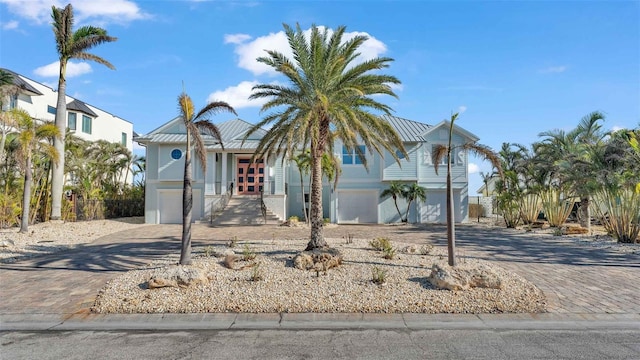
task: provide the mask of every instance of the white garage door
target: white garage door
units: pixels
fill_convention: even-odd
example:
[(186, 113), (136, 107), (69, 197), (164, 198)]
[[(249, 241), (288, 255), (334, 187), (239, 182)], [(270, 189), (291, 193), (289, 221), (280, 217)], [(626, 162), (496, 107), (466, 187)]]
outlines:
[(378, 208), (378, 195), (376, 191), (340, 191), (337, 196), (338, 202), (338, 223), (378, 223), (378, 216), (377, 212)]
[[(424, 223), (446, 223), (446, 191), (431, 191), (427, 191), (427, 198), (421, 207), (421, 221)], [(459, 222), (463, 219), (460, 215), (461, 211), (461, 196), (459, 190), (454, 190), (455, 221)]]
[[(164, 224), (178, 224), (182, 223), (182, 190), (166, 190), (158, 192), (159, 223)], [(202, 215), (202, 201), (199, 190), (193, 190), (193, 196), (192, 219), (194, 221), (201, 219)]]

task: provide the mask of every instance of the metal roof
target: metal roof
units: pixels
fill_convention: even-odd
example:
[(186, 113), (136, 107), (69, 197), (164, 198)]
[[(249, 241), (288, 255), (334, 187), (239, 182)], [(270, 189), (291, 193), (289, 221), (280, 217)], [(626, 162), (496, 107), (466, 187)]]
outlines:
[(71, 110), (78, 111), (84, 113), (93, 117), (97, 117), (98, 115), (94, 112), (83, 102), (79, 100), (75, 99), (67, 104), (67, 110)]
[[(220, 131), (223, 143), (229, 142), (233, 140), (242, 140), (247, 131), (254, 125), (240, 119), (235, 119), (216, 125)], [(254, 140), (262, 138), (266, 132), (261, 129), (252, 134), (251, 139), (255, 139)]]
[(388, 122), (396, 131), (400, 137), (403, 142), (419, 142), (424, 141), (422, 135), (433, 126), (415, 121), (388, 115), (383, 115), (382, 118)]

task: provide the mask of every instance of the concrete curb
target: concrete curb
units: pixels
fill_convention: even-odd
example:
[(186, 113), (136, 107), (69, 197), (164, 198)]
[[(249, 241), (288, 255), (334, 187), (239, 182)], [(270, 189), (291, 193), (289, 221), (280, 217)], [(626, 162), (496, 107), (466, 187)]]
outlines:
[(265, 314), (229, 313), (198, 313), (192, 314), (78, 314), (65, 316), (58, 314), (0, 314), (0, 331), (132, 331), (225, 330), (247, 330), (270, 329), (293, 330), (364, 330), (368, 329), (385, 330), (467, 330), (471, 329), (486, 330), (594, 330), (601, 329), (640, 330), (640, 314), (561, 314), (555, 313), (533, 314), (407, 314), (317, 313), (269, 313)]

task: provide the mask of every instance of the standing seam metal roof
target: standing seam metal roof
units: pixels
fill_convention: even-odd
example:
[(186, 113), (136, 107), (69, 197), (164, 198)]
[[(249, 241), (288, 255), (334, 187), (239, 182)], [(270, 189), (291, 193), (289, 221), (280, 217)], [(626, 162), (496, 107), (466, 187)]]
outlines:
[(403, 142), (419, 142), (424, 141), (421, 135), (425, 133), (429, 129), (433, 126), (415, 121), (388, 115), (383, 115), (382, 118), (388, 122), (396, 131), (400, 137)]

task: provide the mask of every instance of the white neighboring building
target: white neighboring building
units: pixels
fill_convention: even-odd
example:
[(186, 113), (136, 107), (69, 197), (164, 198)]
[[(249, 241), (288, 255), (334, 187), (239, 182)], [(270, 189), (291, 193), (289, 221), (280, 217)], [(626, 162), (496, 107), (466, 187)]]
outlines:
[[(128, 121), (67, 95), (67, 126), (76, 136), (89, 141), (105, 140), (112, 143), (116, 142), (124, 145), (133, 152), (133, 124)], [(8, 69), (3, 69), (14, 76), (14, 84), (20, 88), (18, 95), (11, 96), (7, 101), (3, 101), (4, 110), (18, 107), (25, 110), (35, 119), (50, 121), (55, 121), (57, 98), (57, 92), (49, 87), (12, 71)]]

